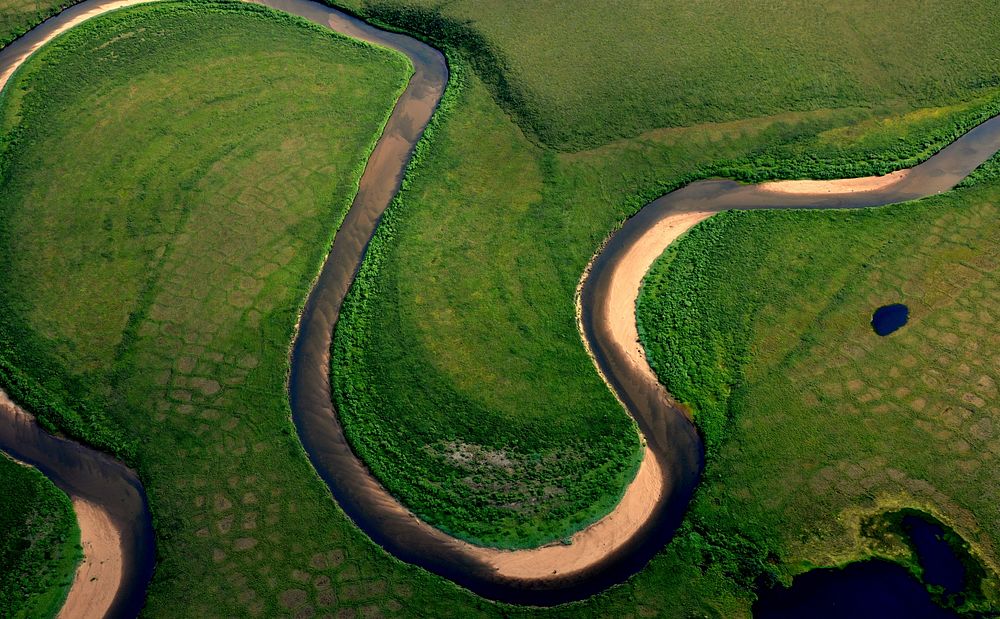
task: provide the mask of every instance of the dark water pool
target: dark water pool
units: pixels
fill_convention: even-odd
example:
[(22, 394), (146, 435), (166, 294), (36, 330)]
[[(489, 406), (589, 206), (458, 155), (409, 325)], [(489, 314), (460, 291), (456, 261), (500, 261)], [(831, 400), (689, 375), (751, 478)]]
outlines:
[(922, 583), (900, 565), (885, 560), (871, 560), (850, 565), (842, 569), (823, 569), (813, 570), (795, 578), (790, 588), (779, 587), (762, 592), (758, 601), (753, 608), (753, 616), (757, 619), (809, 618), (814, 619), (949, 619), (959, 617), (956, 613), (936, 605)]
[(941, 586), (946, 594), (959, 594), (966, 588), (966, 569), (959, 557), (945, 538), (946, 533), (942, 526), (915, 515), (905, 515), (902, 521), (903, 530), (909, 535), (913, 547), (917, 553), (919, 562), (923, 571), (923, 579), (927, 584)]
[(886, 336), (896, 331), (907, 323), (909, 315), (909, 310), (907, 306), (903, 304), (892, 304), (878, 308), (874, 313), (872, 317), (871, 323), (874, 330), (879, 336)]
[(923, 572), (922, 582), (899, 564), (883, 560), (870, 560), (849, 565), (842, 569), (817, 569), (796, 577), (789, 588), (779, 586), (761, 591), (759, 600), (753, 609), (754, 617), (773, 619), (787, 617), (849, 618), (886, 617), (942, 618), (960, 616), (939, 606), (925, 585), (940, 587), (949, 603), (960, 603), (967, 586), (967, 567), (948, 538), (949, 530), (934, 518), (919, 511), (907, 509), (883, 516), (896, 532), (905, 534)]

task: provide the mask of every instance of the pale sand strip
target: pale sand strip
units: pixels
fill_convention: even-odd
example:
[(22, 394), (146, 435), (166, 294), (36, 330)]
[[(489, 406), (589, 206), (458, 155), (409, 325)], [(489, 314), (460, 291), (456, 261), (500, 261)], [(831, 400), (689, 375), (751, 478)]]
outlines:
[(121, 585), (123, 574), (123, 552), (120, 533), (106, 512), (97, 505), (75, 496), (72, 501), (80, 529), (84, 557), (77, 570), (67, 598), (58, 615), (58, 619), (85, 619), (105, 616), (112, 604)]
[(608, 312), (610, 330), (618, 346), (626, 351), (630, 363), (651, 381), (658, 383), (658, 379), (649, 365), (637, 331), (636, 314), (636, 304), (645, 275), (656, 260), (670, 244), (698, 223), (715, 213), (709, 212), (695, 212), (671, 215), (659, 221), (639, 237), (614, 267), (609, 287)]
[[(646, 447), (643, 461), (637, 476), (628, 487), (621, 502), (611, 514), (573, 536), (571, 545), (552, 545), (540, 548), (506, 553), (473, 547), (478, 556), (492, 565), (501, 573), (510, 577), (527, 579), (575, 572), (591, 566), (625, 543), (646, 523), (663, 488), (665, 475), (650, 449)], [(658, 378), (649, 365), (638, 334), (636, 319), (636, 304), (645, 275), (670, 244), (715, 212), (685, 212), (669, 216), (659, 221), (639, 237), (616, 264), (611, 274), (608, 299), (609, 328), (616, 343), (625, 351), (630, 364), (650, 381), (658, 382)], [(845, 194), (882, 189), (897, 183), (907, 176), (909, 169), (883, 176), (825, 181), (781, 181), (759, 185), (763, 191), (805, 194)]]
[[(534, 549), (514, 551), (505, 551), (466, 545), (469, 552), (492, 566), (502, 575), (517, 579), (539, 579), (556, 575), (567, 575), (591, 567), (625, 544), (647, 523), (664, 488), (666, 475), (651, 449), (647, 445), (638, 473), (626, 489), (623, 498), (612, 512), (597, 522), (573, 535), (569, 545), (557, 543)], [(635, 317), (635, 305), (645, 274), (667, 246), (696, 224), (713, 214), (709, 212), (681, 214), (665, 218), (643, 234), (630, 248), (614, 268), (609, 294), (611, 329), (616, 341), (627, 351), (630, 362), (652, 381), (658, 380), (647, 362), (638, 335)]]
[[(120, 533), (106, 512), (98, 505), (77, 497), (71, 497), (80, 532), (84, 558), (78, 567), (66, 601), (58, 615), (59, 619), (69, 619), (103, 617), (110, 608), (118, 592), (122, 580), (124, 559)], [(35, 418), (14, 403), (4, 391), (0, 389), (0, 408), (8, 415), (10, 423), (33, 423)]]
[(886, 189), (904, 180), (909, 175), (910, 169), (905, 169), (881, 176), (875, 176), (830, 180), (799, 180), (777, 181), (762, 183), (756, 186), (762, 191), (775, 193), (794, 194), (849, 194)]

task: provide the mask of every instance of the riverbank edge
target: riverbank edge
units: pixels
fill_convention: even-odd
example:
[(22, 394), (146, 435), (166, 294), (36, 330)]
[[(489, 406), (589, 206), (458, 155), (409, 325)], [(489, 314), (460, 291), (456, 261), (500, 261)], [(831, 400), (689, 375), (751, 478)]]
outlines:
[[(72, 577), (59, 587), (58, 604), (51, 612), (54, 617), (64, 605), (68, 595), (75, 582), (81, 564), (85, 557), (82, 548), (82, 533), (79, 524), (79, 517), (76, 513), (72, 498), (60, 488), (55, 486), (57, 492), (64, 496), (70, 510), (74, 515), (74, 525), (69, 539), (62, 545), (62, 550), (75, 549), (79, 556), (75, 562)], [(16, 464), (32, 471), (36, 474), (45, 477), (46, 482), (52, 484), (51, 480), (33, 466), (11, 455), (4, 451), (0, 451), (0, 458), (5, 458)], [(0, 389), (0, 411), (6, 406), (15, 409), (19, 408), (9, 400), (5, 393)]]

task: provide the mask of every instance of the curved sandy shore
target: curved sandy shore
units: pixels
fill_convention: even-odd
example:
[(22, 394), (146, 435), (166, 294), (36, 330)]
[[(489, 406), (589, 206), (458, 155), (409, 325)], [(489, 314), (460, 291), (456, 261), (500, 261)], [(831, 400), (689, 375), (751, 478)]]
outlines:
[(664, 474), (658, 460), (647, 445), (644, 449), (644, 456), (636, 476), (627, 488), (621, 500), (612, 512), (600, 520), (573, 535), (569, 544), (557, 542), (537, 548), (513, 551), (506, 551), (466, 544), (470, 554), (490, 565), (499, 575), (516, 580), (535, 580), (557, 575), (563, 577), (588, 569), (627, 543), (647, 523), (664, 488)]
[(58, 615), (58, 619), (82, 619), (105, 616), (113, 603), (122, 581), (123, 571), (123, 554), (120, 533), (105, 510), (93, 503), (74, 496), (72, 502), (79, 526), (84, 557), (78, 568), (66, 600)]
[[(103, 617), (111, 607), (117, 595), (122, 581), (124, 556), (121, 541), (121, 534), (106, 511), (99, 506), (80, 497), (70, 496), (80, 531), (80, 538), (84, 557), (77, 569), (71, 588), (58, 617), (64, 619)], [(15, 404), (4, 391), (0, 389), (0, 407), (16, 419), (29, 423), (33, 421), (34, 417)]]
[(626, 353), (630, 363), (640, 372), (657, 383), (658, 379), (649, 365), (638, 334), (635, 309), (644, 277), (658, 257), (662, 255), (668, 246), (698, 223), (710, 217), (715, 212), (685, 212), (660, 220), (630, 246), (622, 260), (617, 263), (611, 274), (609, 302), (610, 329), (615, 341)]
[(881, 176), (876, 176), (830, 180), (793, 180), (766, 182), (756, 186), (759, 190), (773, 193), (827, 195), (833, 194), (842, 195), (883, 190), (892, 188), (907, 178), (910, 170), (904, 169)]
[[(620, 503), (608, 516), (572, 536), (570, 546), (558, 543), (535, 549), (508, 552), (471, 546), (474, 555), (491, 565), (502, 575), (517, 579), (535, 579), (556, 574), (566, 575), (590, 567), (625, 544), (647, 523), (664, 488), (664, 471), (647, 445), (639, 471), (627, 488)], [(635, 309), (644, 277), (654, 263), (672, 243), (700, 222), (713, 215), (716, 211), (679, 212), (658, 221), (630, 245), (624, 256), (616, 263), (611, 275), (608, 313), (610, 330), (617, 345), (621, 347), (636, 372), (657, 383), (659, 379), (649, 364), (638, 334)], [(800, 180), (765, 183), (757, 186), (760, 191), (808, 195), (843, 195), (881, 190), (896, 184), (907, 177), (909, 170), (903, 170), (888, 175), (824, 181)]]
[[(718, 210), (673, 213), (658, 221), (633, 242), (611, 272), (608, 314), (610, 318), (609, 327), (615, 342), (625, 353), (630, 363), (638, 372), (658, 383), (658, 378), (649, 364), (638, 334), (636, 318), (636, 305), (644, 277), (658, 257), (676, 240), (696, 225), (719, 211)], [(760, 192), (831, 197), (884, 190), (899, 183), (908, 177), (910, 170), (904, 169), (887, 175), (833, 180), (797, 180), (766, 182), (753, 187)]]
[[(668, 400), (672, 399), (649, 364), (638, 333), (636, 307), (644, 278), (654, 263), (670, 245), (699, 223), (717, 213), (728, 209), (716, 207), (705, 210), (680, 210), (668, 214), (650, 225), (636, 237), (631, 238), (625, 249), (618, 254), (606, 278), (606, 305), (600, 312), (612, 345), (619, 350), (631, 372), (641, 380), (655, 386)], [(768, 195), (792, 195), (827, 200), (842, 196), (875, 195), (882, 191), (897, 189), (910, 175), (912, 169), (905, 169), (887, 175), (833, 180), (804, 180), (778, 181), (743, 187), (745, 191), (753, 192), (757, 200), (766, 204)], [(642, 495), (647, 503), (643, 509), (633, 504), (630, 513), (634, 519), (643, 512), (647, 518), (652, 512), (652, 506), (665, 486), (662, 481), (654, 488), (646, 483), (641, 471), (627, 490), (623, 501), (639, 501)], [(628, 520), (627, 525), (616, 531), (611, 527), (599, 529), (610, 540), (621, 541), (627, 534), (637, 532), (646, 522)], [(613, 393), (620, 393), (608, 379), (593, 352), (582, 322), (578, 320), (582, 338), (595, 366)], [(588, 267), (577, 290), (582, 289), (590, 273)], [(655, 460), (647, 446), (645, 460)], [(520, 561), (512, 560), (507, 565), (521, 567)], [(578, 316), (580, 316), (580, 297), (577, 293)], [(569, 554), (568, 560), (575, 566), (573, 554)]]

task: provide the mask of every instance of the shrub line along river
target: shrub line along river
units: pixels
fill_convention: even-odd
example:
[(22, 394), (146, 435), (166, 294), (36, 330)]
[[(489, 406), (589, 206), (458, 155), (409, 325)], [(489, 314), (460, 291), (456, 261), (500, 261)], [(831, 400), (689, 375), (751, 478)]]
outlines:
[[(910, 172), (883, 179), (802, 183), (795, 181), (750, 186), (723, 180), (698, 181), (651, 202), (623, 225), (592, 261), (581, 282), (578, 298), (580, 330), (597, 368), (639, 426), (648, 448), (644, 464), (661, 477), (641, 499), (642, 522), (633, 523), (627, 536), (615, 535), (607, 517), (575, 537), (571, 546), (553, 545), (527, 551), (502, 551), (476, 547), (449, 536), (416, 518), (381, 486), (348, 445), (330, 398), (330, 346), (340, 309), (381, 216), (400, 187), (407, 164), (448, 83), (448, 67), (443, 53), (407, 35), (384, 31), (338, 11), (307, 0), (265, 0), (262, 4), (309, 19), (343, 34), (396, 50), (409, 58), (415, 70), (365, 168), (357, 194), (303, 309), (293, 347), (288, 387), (294, 422), (310, 459), (342, 508), (374, 541), (399, 558), (429, 570), (489, 598), (513, 603), (549, 605), (585, 598), (638, 572), (669, 540), (684, 515), (704, 463), (701, 440), (691, 419), (657, 380), (647, 363), (635, 330), (635, 301), (645, 272), (669, 243), (709, 215), (730, 209), (793, 208), (861, 208), (920, 198), (948, 190), (1000, 149), (1000, 117), (986, 121)], [(38, 468), (68, 494), (102, 507), (120, 532), (125, 570), (109, 614), (128, 617), (139, 612), (155, 561), (151, 520), (145, 494), (135, 473), (102, 453), (48, 434), (14, 406), (0, 407), (0, 449)], [(48, 20), (0, 52), (0, 79), (5, 80), (35, 49), (75, 23), (104, 12), (146, 0), (88, 0)], [(534, 564), (548, 554), (576, 565), (573, 571), (540, 576), (513, 557), (522, 556)]]

